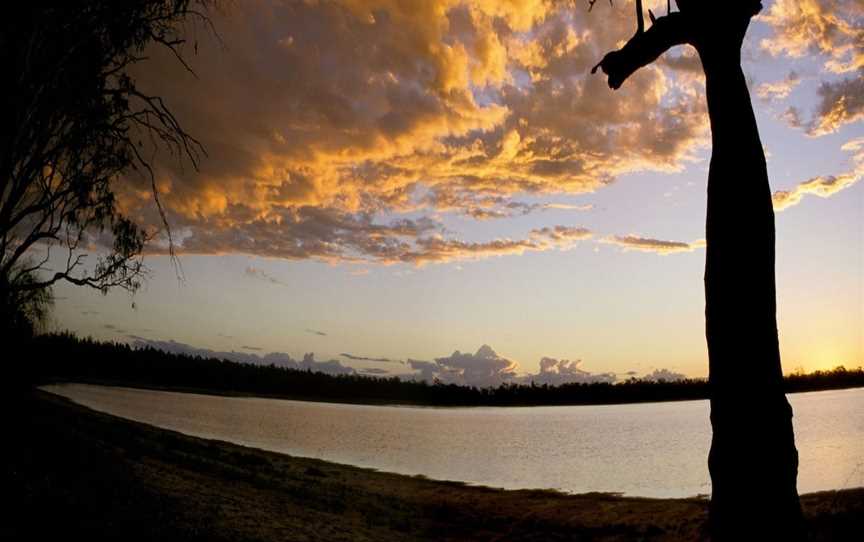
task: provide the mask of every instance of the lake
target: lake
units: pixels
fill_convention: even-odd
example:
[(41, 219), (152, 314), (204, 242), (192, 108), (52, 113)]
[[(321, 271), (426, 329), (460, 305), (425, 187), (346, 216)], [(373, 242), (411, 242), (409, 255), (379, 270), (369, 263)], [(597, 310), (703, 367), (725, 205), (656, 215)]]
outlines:
[[(44, 390), (61, 395), (89, 408), (194, 436), (221, 440), (272, 451), (399, 473), (510, 489), (547, 488), (574, 493), (613, 492), (636, 496), (679, 497), (711, 493), (706, 461), (710, 443), (709, 402), (698, 401), (586, 406), (435, 408), (399, 406), (375, 406), (219, 396), (73, 384), (43, 386)], [(864, 485), (864, 389), (853, 389), (788, 395), (795, 413), (794, 426), (800, 458), (799, 491), (803, 493)]]

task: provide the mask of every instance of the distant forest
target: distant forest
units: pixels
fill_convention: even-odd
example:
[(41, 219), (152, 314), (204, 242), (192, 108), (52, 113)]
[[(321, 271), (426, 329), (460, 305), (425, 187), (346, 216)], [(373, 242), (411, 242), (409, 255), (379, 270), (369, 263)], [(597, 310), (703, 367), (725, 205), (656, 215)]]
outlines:
[[(135, 348), (123, 343), (101, 342), (65, 333), (36, 336), (10, 363), (25, 378), (34, 383), (68, 382), (94, 383), (232, 395), (247, 395), (321, 401), (379, 404), (405, 404), (435, 406), (525, 406), (603, 404), (706, 399), (708, 395), (708, 382), (703, 379), (691, 379), (672, 382), (651, 382), (633, 379), (613, 384), (606, 383), (549, 385), (503, 384), (495, 388), (479, 388), (448, 384), (361, 375), (334, 375), (269, 365), (259, 365), (171, 353), (151, 348)], [(789, 393), (857, 387), (864, 387), (864, 369), (838, 367), (832, 370), (785, 376), (785, 389)]]

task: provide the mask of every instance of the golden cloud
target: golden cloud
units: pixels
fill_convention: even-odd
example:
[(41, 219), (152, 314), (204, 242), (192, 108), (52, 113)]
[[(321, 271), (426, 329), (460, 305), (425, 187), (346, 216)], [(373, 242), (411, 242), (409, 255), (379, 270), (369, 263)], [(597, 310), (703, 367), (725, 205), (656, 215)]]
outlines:
[[(231, 6), (213, 20), (222, 41), (200, 37), (197, 54), (189, 57), (197, 79), (158, 49), (134, 74), (143, 90), (164, 97), (186, 130), (202, 140), (209, 154), (197, 172), (166, 159), (158, 161), (158, 183), (175, 229), (182, 231), (181, 250), (203, 253), (240, 252), (281, 256), (392, 262), (415, 250), (421, 262), (439, 255), (535, 250), (538, 238), (474, 248), (449, 241), (428, 241), (425, 248), (392, 231), (373, 236), (377, 217), (415, 214), (458, 213), (480, 219), (507, 217), (558, 207), (544, 202), (528, 204), (513, 199), (524, 195), (579, 194), (597, 190), (624, 173), (642, 170), (676, 171), (708, 141), (708, 124), (697, 78), (685, 75), (697, 59), (690, 53), (641, 71), (613, 98), (602, 79), (587, 74), (600, 55), (632, 30), (632, 15), (616, 10), (593, 17), (565, 0), (436, 0), (405, 2), (394, 0), (313, 0), (278, 2), (261, 0)], [(158, 223), (142, 185), (120, 189), (122, 209), (146, 223)], [(313, 240), (304, 236), (313, 209), (319, 209), (318, 228), (332, 228)], [(373, 235), (365, 244), (345, 234), (359, 229)], [(411, 233), (412, 239), (432, 239), (426, 231)]]
[[(568, 249), (593, 235), (588, 229), (578, 227), (558, 226), (532, 229), (524, 239), (501, 238), (482, 242), (469, 242), (445, 236), (442, 225), (427, 218), (395, 220), (385, 224), (375, 222), (371, 215), (354, 215), (331, 208), (306, 206), (297, 208), (283, 208), (278, 220), (258, 219), (238, 222), (226, 228), (208, 221), (189, 230), (178, 249), (180, 254), (223, 254), (236, 253), (283, 259), (314, 259), (325, 262), (374, 263), (387, 265), (404, 263), (421, 266), (431, 263), (484, 259), (489, 257)], [(167, 246), (153, 246), (151, 253), (165, 253)]]
[[(824, 63), (826, 73), (818, 92), (818, 104), (811, 120), (803, 120), (799, 108), (789, 107), (781, 117), (794, 127), (804, 128), (810, 136), (820, 136), (835, 132), (845, 125), (861, 120), (864, 116), (864, 3), (844, 0), (776, 0), (760, 19), (771, 27), (774, 35), (761, 41), (761, 47), (772, 54), (799, 58), (808, 55), (818, 55)], [(788, 96), (795, 82), (788, 78), (784, 81), (765, 84), (757, 88), (757, 93), (765, 99), (781, 99)]]
[[(623, 173), (648, 170), (677, 171), (710, 141), (699, 57), (691, 50), (674, 51), (636, 74), (613, 96), (601, 78), (587, 75), (591, 66), (633, 28), (630, 10), (613, 10), (592, 16), (565, 0), (301, 0), (280, 2), (259, 0), (236, 4), (214, 18), (222, 42), (201, 37), (196, 55), (190, 57), (197, 79), (158, 49), (135, 75), (143, 89), (164, 98), (186, 129), (204, 142), (209, 154), (198, 172), (167, 159), (158, 160), (157, 181), (176, 233), (179, 253), (212, 254), (238, 253), (277, 258), (363, 263), (420, 265), (564, 249), (592, 237), (587, 229), (559, 226), (529, 230), (523, 238), (467, 241), (444, 229), (440, 216), (449, 212), (481, 220), (513, 217), (550, 209), (586, 210), (591, 206), (533, 202), (547, 194), (584, 194), (601, 188)], [(824, 56), (828, 70), (846, 75), (821, 84), (814, 120), (802, 121), (797, 109), (789, 108), (787, 118), (814, 135), (830, 133), (864, 116), (862, 65), (861, 3), (828, 0), (776, 1), (762, 18), (775, 33), (761, 44), (770, 53), (797, 56), (815, 52)], [(855, 154), (853, 170), (837, 176), (817, 177), (773, 196), (777, 211), (798, 203), (806, 193), (827, 197), (861, 180), (861, 139), (843, 146)], [(602, 238), (598, 241), (631, 250), (664, 254), (690, 252), (705, 245), (703, 240), (689, 243), (629, 235)], [(147, 184), (120, 187), (122, 210), (146, 224), (159, 224)], [(794, 71), (784, 80), (759, 86), (756, 94), (767, 99), (785, 99), (800, 80)]]
[(860, 1), (838, 0), (776, 0), (760, 18), (772, 27), (774, 34), (761, 42), (761, 46), (774, 55), (785, 54), (794, 57), (800, 57), (812, 53), (818, 53), (826, 56), (825, 67), (833, 73), (844, 73), (856, 71), (864, 68), (864, 27), (861, 23), (864, 18), (864, 5)]
[(854, 153), (851, 159), (853, 167), (850, 171), (834, 176), (818, 176), (798, 184), (794, 189), (786, 191), (776, 191), (773, 195), (773, 206), (776, 211), (781, 211), (800, 203), (805, 195), (812, 195), (827, 198), (859, 182), (864, 176), (864, 138), (857, 138), (843, 145), (841, 150)]
[(686, 252), (691, 252), (697, 249), (705, 247), (705, 240), (698, 240), (691, 243), (656, 239), (641, 237), (637, 235), (631, 234), (624, 236), (611, 236), (601, 239), (601, 243), (611, 244), (621, 247), (625, 250), (632, 250), (655, 253), (663, 255)]
[(767, 101), (776, 100), (781, 100), (787, 98), (798, 85), (801, 81), (800, 76), (792, 70), (785, 79), (779, 81), (764, 83), (760, 85), (756, 88), (756, 95)]
[(439, 236), (434, 236), (417, 239), (415, 243), (415, 249), (400, 254), (396, 260), (384, 260), (383, 263), (392, 263), (396, 262), (409, 263), (420, 266), (430, 263), (440, 263), (461, 260), (486, 259), (493, 256), (520, 255), (526, 252), (541, 252), (555, 249), (564, 250), (571, 248), (579, 241), (589, 239), (592, 235), (588, 229), (560, 226), (532, 230), (527, 238), (518, 240), (500, 239), (484, 242), (467, 242), (459, 240), (449, 240)]
[(807, 127), (808, 135), (819, 136), (834, 133), (843, 126), (864, 119), (864, 72), (857, 77), (848, 78), (833, 82), (823, 82), (818, 90), (819, 98), (819, 104), (816, 115)]

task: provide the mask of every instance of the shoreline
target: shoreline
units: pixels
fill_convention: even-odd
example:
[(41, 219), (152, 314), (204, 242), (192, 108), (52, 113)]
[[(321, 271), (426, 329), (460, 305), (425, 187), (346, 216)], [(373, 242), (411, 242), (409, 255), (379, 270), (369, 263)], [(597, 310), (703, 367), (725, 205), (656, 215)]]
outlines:
[[(148, 388), (72, 383), (39, 386), (38, 390), (64, 401), (68, 401), (76, 406), (123, 420), (143, 424), (154, 429), (175, 432), (186, 437), (222, 442), (262, 452), (275, 453), (295, 458), (320, 460), (333, 465), (370, 470), (374, 472), (417, 478), (448, 484), (458, 484), (467, 487), (475, 487), (499, 491), (546, 491), (566, 495), (600, 494), (626, 498), (665, 499), (707, 499), (710, 494), (697, 492), (691, 494), (663, 495), (644, 495), (627, 493), (623, 491), (600, 489), (577, 491), (551, 487), (514, 486), (510, 487), (480, 482), (474, 482), (455, 478), (451, 479), (432, 476), (423, 473), (394, 471), (386, 468), (335, 460), (317, 456), (257, 446), (253, 444), (243, 444), (241, 440), (233, 440), (230, 436), (210, 437), (187, 433), (182, 430), (167, 428), (139, 419), (129, 418), (79, 402), (75, 399), (67, 396), (61, 391), (49, 387), (66, 385), (77, 386), (95, 386), (128, 390), (132, 392), (145, 391), (153, 391), (169, 393), (188, 393), (171, 390), (155, 390)], [(368, 405), (346, 404), (346, 406), (377, 406), (404, 408), (431, 409), (441, 410), (446, 409), (480, 409), (491, 408), (524, 409), (536, 407), (441, 407), (404, 405)], [(230, 396), (212, 395), (221, 398), (249, 398), (244, 396)], [(322, 405), (338, 405), (342, 403), (321, 402)], [(573, 405), (578, 406), (621, 406), (619, 405)], [(545, 408), (569, 408), (569, 406), (554, 406)], [(284, 401), (292, 401), (288, 399), (275, 398), (271, 400)], [(202, 397), (211, 396), (203, 393)]]
[[(657, 499), (600, 494), (568, 494), (547, 490), (503, 490), (396, 474), (280, 454), (218, 441), (201, 439), (98, 412), (47, 392), (33, 391), (4, 398), (4, 414), (12, 437), (3, 451), (7, 491), (18, 496), (0, 533), (34, 539), (35, 535), (76, 534), (94, 539), (177, 540), (544, 540), (704, 540), (708, 501), (704, 498)], [(806, 494), (801, 497), (813, 540), (856, 540), (864, 528), (864, 488)]]
[[(38, 384), (38, 386), (50, 385), (77, 384), (134, 389), (193, 394), (220, 397), (269, 399), (334, 404), (441, 409), (476, 408), (525, 408), (548, 407), (597, 406), (607, 406), (708, 401), (708, 398), (670, 398), (662, 400), (647, 399), (626, 401), (557, 403), (549, 404), (466, 404), (440, 405), (421, 402), (391, 402), (386, 400), (376, 401), (350, 398), (338, 399), (324, 397), (320, 398), (311, 398), (307, 396), (294, 396), (286, 394), (274, 394), (219, 390), (204, 388), (149, 384), (107, 379), (86, 379), (80, 378), (66, 380), (54, 379)], [(864, 389), (864, 386), (852, 385), (843, 387), (835, 387), (822, 389), (787, 391), (785, 395)]]

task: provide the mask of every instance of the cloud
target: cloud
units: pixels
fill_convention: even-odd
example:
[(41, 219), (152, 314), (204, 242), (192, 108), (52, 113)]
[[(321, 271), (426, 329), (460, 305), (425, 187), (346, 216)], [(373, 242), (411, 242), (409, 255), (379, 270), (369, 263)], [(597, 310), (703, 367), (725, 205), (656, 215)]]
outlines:
[(703, 68), (702, 63), (695, 49), (689, 48), (679, 50), (677, 54), (670, 52), (660, 57), (657, 61), (662, 65), (668, 67), (674, 71), (683, 73), (692, 77), (701, 77), (703, 74)]
[[(189, 61), (199, 78), (186, 74), (176, 60), (158, 49), (146, 51), (152, 60), (141, 64), (134, 75), (143, 90), (164, 97), (186, 130), (200, 138), (209, 151), (198, 172), (162, 158), (157, 165), (157, 182), (183, 254), (238, 253), (288, 259), (315, 259), (328, 262), (419, 263), (510, 253), (517, 254), (554, 246), (534, 239), (467, 244), (451, 233), (444, 242), (442, 226), (430, 217), (450, 211), (479, 219), (514, 216), (562, 206), (523, 203), (523, 197), (594, 192), (623, 174), (639, 170), (678, 171), (708, 143), (708, 124), (698, 78), (687, 75), (698, 60), (688, 53), (639, 71), (613, 98), (601, 77), (589, 77), (589, 68), (632, 29), (632, 16), (619, 9), (599, 17), (560, 1), (492, 2), (488, 0), (431, 0), (406, 4), (395, 0), (336, 0), (316, 2), (259, 1), (233, 4), (213, 17), (225, 46), (203, 36)], [(118, 196), (123, 211), (146, 224), (160, 224), (146, 182), (126, 184)]]
[(247, 266), (244, 270), (244, 274), (245, 276), (265, 281), (274, 284), (282, 286), (289, 286), (288, 284), (280, 280), (266, 272), (258, 268), (251, 266)]
[(502, 195), (475, 193), (468, 191), (451, 191), (440, 189), (430, 192), (421, 200), (439, 212), (455, 212), (479, 220), (485, 220), (525, 216), (537, 211), (558, 210), (587, 211), (593, 209), (593, 204), (537, 203), (530, 203), (512, 200)]
[[(262, 355), (251, 353), (228, 351), (216, 351), (204, 348), (198, 348), (172, 340), (166, 341), (148, 339), (136, 336), (130, 335), (132, 348), (151, 348), (170, 353), (207, 358), (224, 359), (240, 363), (245, 363), (259, 365), (274, 365), (279, 367), (317, 372), (334, 375), (347, 374), (356, 374), (356, 369), (341, 364), (338, 360), (319, 361), (314, 359), (314, 354), (310, 353), (305, 354), (302, 360), (296, 360), (286, 353), (273, 352)], [(257, 348), (245, 346), (241, 348), (254, 350)]]
[(704, 248), (705, 244), (704, 240), (698, 240), (691, 243), (646, 238), (631, 234), (624, 236), (612, 236), (601, 239), (601, 243), (613, 244), (621, 247), (625, 250), (632, 250), (657, 253), (663, 255), (686, 252), (691, 252), (699, 248)]
[(808, 135), (819, 136), (834, 133), (845, 125), (853, 123), (864, 119), (864, 68), (855, 77), (847, 78), (834, 82), (823, 82), (818, 89), (819, 101), (814, 118), (807, 127)]
[(319, 336), (327, 336), (327, 333), (321, 331), (308, 328), (304, 330), (308, 333)]
[(668, 370), (669, 369), (656, 369), (651, 373), (638, 379), (640, 380), (650, 382), (658, 382), (662, 381), (669, 382), (674, 382), (687, 379), (686, 375)]
[[(555, 386), (572, 383), (615, 383), (617, 379), (615, 373), (593, 373), (582, 368), (582, 361), (542, 357), (538, 373), (520, 373), (518, 363), (499, 355), (489, 345), (483, 345), (474, 354), (455, 351), (451, 355), (428, 361), (408, 359), (407, 364), (413, 372), (408, 374), (400, 373), (399, 378), (478, 387), (482, 388), (499, 386), (505, 383), (548, 385)], [(218, 351), (197, 347), (171, 340), (166, 341), (149, 339), (135, 335), (127, 335), (133, 348), (151, 348), (170, 353), (216, 359), (224, 359), (236, 362), (311, 371), (334, 375), (351, 374), (363, 374), (377, 376), (393, 374), (390, 370), (381, 368), (368, 368), (356, 369), (333, 359), (325, 361), (316, 360), (313, 353), (306, 353), (300, 361), (286, 353), (274, 352), (265, 354), (231, 351)], [(687, 377), (664, 369), (659, 369), (640, 379), (674, 381)], [(341, 355), (353, 361), (366, 361), (396, 363), (405, 363), (387, 358), (370, 358), (342, 353)], [(260, 351), (258, 347), (242, 346), (242, 349)], [(632, 371), (625, 374), (633, 376), (637, 373)]]
[(613, 373), (591, 373), (580, 368), (582, 364), (582, 360), (561, 360), (545, 357), (540, 360), (540, 371), (535, 375), (528, 375), (521, 378), (523, 383), (547, 384), (553, 386), (572, 383), (588, 384), (595, 383), (614, 383), (618, 377)]
[[(577, 242), (591, 237), (591, 232), (585, 228), (559, 225), (534, 229), (523, 239), (500, 238), (482, 242), (470, 242), (443, 235), (443, 227), (429, 219), (401, 219), (385, 224), (375, 223), (370, 215), (357, 217), (333, 210), (306, 206), (299, 209), (286, 210), (279, 221), (257, 221), (237, 225), (231, 229), (208, 228), (196, 231), (184, 239), (177, 252), (189, 254), (218, 254), (235, 253), (295, 260), (312, 258), (332, 263), (337, 262), (392, 264), (405, 263), (420, 266), (428, 264), (552, 250), (565, 250), (573, 247)], [(246, 275), (282, 284), (278, 280), (255, 268), (247, 268)]]
[(851, 159), (853, 166), (851, 170), (837, 175), (819, 176), (800, 183), (792, 189), (784, 191), (775, 191), (772, 197), (774, 209), (778, 211), (782, 211), (800, 203), (805, 195), (812, 195), (827, 198), (859, 182), (864, 176), (864, 138), (857, 138), (842, 145), (842, 150), (853, 153)]
[(340, 356), (344, 357), (351, 360), (358, 361), (368, 361), (386, 363), (404, 363), (403, 361), (382, 357), (376, 358), (372, 357), (358, 356), (347, 353), (341, 353)]
[(800, 109), (795, 106), (790, 106), (778, 117), (783, 121), (787, 123), (790, 127), (797, 128), (804, 128), (806, 124), (804, 120), (802, 120), (802, 115)]
[[(856, 138), (843, 145), (841, 149), (852, 154), (851, 158), (852, 168), (848, 171), (835, 175), (818, 176), (800, 183), (790, 190), (779, 190), (774, 192), (772, 196), (774, 210), (778, 212), (783, 211), (800, 203), (805, 195), (810, 195), (828, 198), (841, 191), (852, 186), (864, 178), (864, 138)], [(641, 237), (634, 234), (623, 236), (611, 236), (602, 238), (598, 242), (616, 245), (628, 250), (634, 250), (657, 253), (663, 255), (676, 253), (689, 252), (705, 247), (705, 240), (698, 240), (690, 243)]]
[[(564, 1), (508, 2), (433, 0), (409, 7), (395, 0), (340, 0), (284, 3), (261, 0), (233, 5), (214, 16), (224, 46), (203, 36), (190, 62), (199, 76), (196, 80), (163, 51), (148, 51), (153, 60), (141, 64), (134, 75), (144, 90), (163, 96), (188, 131), (201, 138), (210, 153), (199, 172), (160, 159), (156, 178), (183, 254), (233, 254), (352, 263), (422, 265), (569, 248), (591, 235), (587, 230), (558, 225), (529, 231), (521, 237), (472, 240), (444, 228), (441, 213), (456, 213), (479, 220), (514, 217), (542, 210), (587, 207), (523, 201), (548, 195), (583, 194), (601, 189), (622, 174), (640, 170), (677, 171), (709, 142), (698, 55), (687, 49), (662, 56), (661, 62), (639, 71), (613, 98), (601, 77), (589, 77), (588, 69), (632, 29), (632, 16), (619, 9), (594, 17)], [(864, 109), (864, 32), (862, 3), (842, 0), (777, 0), (759, 17), (771, 31), (760, 47), (772, 54), (799, 57), (818, 53), (836, 79), (821, 83), (814, 119), (806, 121), (795, 107), (785, 117), (817, 136), (861, 120)], [(779, 210), (799, 202), (803, 194), (829, 195), (859, 180), (858, 169), (847, 174), (811, 179), (790, 192), (774, 194)], [(121, 208), (144, 223), (159, 224), (147, 185), (132, 183), (119, 193)], [(692, 251), (702, 244), (659, 240), (630, 235), (601, 239), (626, 249), (666, 254)], [(756, 93), (770, 99), (785, 99), (800, 79), (793, 71), (784, 80), (759, 86)], [(280, 280), (250, 266), (246, 275), (279, 284)]]
[(462, 260), (481, 259), (497, 256), (512, 255), (520, 255), (526, 252), (541, 252), (555, 249), (564, 250), (571, 248), (580, 241), (591, 238), (592, 234), (589, 230), (579, 227), (559, 226), (531, 230), (528, 237), (524, 239), (499, 239), (483, 242), (468, 242), (436, 236), (421, 238), (416, 241), (414, 247), (403, 252), (394, 260), (384, 263), (400, 262), (409, 263), (420, 266), (430, 263), (438, 263)]
[(496, 387), (505, 382), (512, 381), (516, 378), (518, 366), (515, 362), (499, 356), (489, 345), (482, 345), (475, 354), (456, 351), (448, 357), (436, 358), (434, 362), (414, 360), (409, 359), (408, 364), (416, 372), (413, 376), (426, 381), (439, 381), (446, 384), (455, 384), (480, 387)]
[[(836, 0), (776, 0), (760, 19), (771, 27), (773, 34), (761, 42), (761, 47), (775, 55), (784, 55), (795, 58), (818, 54), (824, 62), (826, 77), (818, 89), (818, 104), (813, 119), (805, 123), (797, 109), (789, 108), (783, 117), (794, 127), (804, 127), (809, 135), (818, 136), (835, 132), (844, 125), (864, 119), (864, 35), (864, 3), (858, 1)], [(764, 85), (757, 90), (784, 98), (788, 93), (781, 82), (774, 87)], [(839, 75), (846, 75), (841, 79), (835, 79)]]
[(259, 347), (243, 345), (243, 346), (239, 347), (244, 350), (257, 351), (262, 351), (263, 349)]
[(388, 370), (379, 368), (365, 368), (360, 371), (362, 374), (376, 376), (381, 376), (386, 375), (391, 373)]
[[(778, 190), (773, 193), (772, 198), (774, 210), (780, 212), (800, 203), (806, 194), (826, 198), (830, 197), (843, 190), (852, 186), (864, 178), (864, 138), (856, 138), (843, 145), (841, 149), (852, 154), (851, 158), (852, 168), (848, 171), (835, 175), (827, 175), (814, 177), (800, 183), (790, 190)], [(641, 237), (634, 234), (623, 236), (610, 236), (602, 238), (598, 242), (616, 245), (628, 250), (633, 250), (658, 253), (663, 255), (676, 253), (689, 252), (705, 247), (705, 240), (698, 240), (690, 243)]]
[(775, 55), (787, 55), (793, 57), (800, 57), (810, 54), (818, 54), (824, 56), (826, 69), (834, 73), (847, 73), (864, 68), (864, 4), (858, 1), (840, 0), (775, 0), (759, 19), (771, 26), (773, 34), (761, 42), (761, 47)]
[(594, 210), (594, 204), (587, 204), (577, 205), (557, 203), (546, 203), (544, 204), (538, 204), (541, 206), (539, 208), (543, 210), (562, 210), (585, 211)]
[[(227, 218), (205, 219), (200, 223), (208, 227), (192, 229), (178, 247), (178, 252), (190, 254), (217, 254), (236, 253), (286, 259), (315, 259), (332, 262), (392, 261), (411, 247), (410, 240), (441, 230), (440, 225), (429, 219), (422, 218), (417, 220), (405, 219), (393, 220), (385, 224), (375, 222), (371, 214), (354, 215), (331, 208), (303, 206), (302, 207), (273, 209), (275, 215), (268, 219), (259, 218), (247, 221), (229, 219), (231, 227), (221, 227), (219, 222)], [(243, 213), (242, 209), (233, 209), (230, 213)]]
[(422, 360), (415, 360), (410, 358), (406, 361), (413, 371), (417, 371), (411, 376), (414, 378), (420, 380), (424, 380), (428, 382), (432, 382), (439, 379), (438, 374), (441, 372), (439, 367), (436, 363)]
[(783, 80), (761, 84), (756, 90), (756, 94), (761, 98), (767, 101), (780, 100), (787, 98), (792, 91), (800, 84), (801, 80), (800, 76), (795, 71), (791, 71)]
[(454, 384), (481, 387), (496, 387), (504, 383), (537, 384), (546, 384), (555, 386), (568, 383), (614, 383), (617, 379), (615, 373), (592, 373), (581, 368), (581, 360), (559, 360), (547, 357), (541, 359), (539, 372), (535, 374), (519, 372), (519, 364), (501, 356), (488, 345), (482, 345), (475, 354), (456, 351), (448, 357), (436, 358), (433, 362), (409, 359), (408, 364), (414, 372), (406, 377), (430, 382), (437, 381), (447, 384)]
[(806, 121), (799, 107), (790, 106), (778, 117), (790, 127), (804, 129), (808, 135), (815, 137), (831, 134), (836, 132), (846, 125), (861, 121), (864, 117), (864, 69), (857, 76), (831, 81), (825, 81), (821, 83), (817, 91), (817, 104), (810, 119)]

